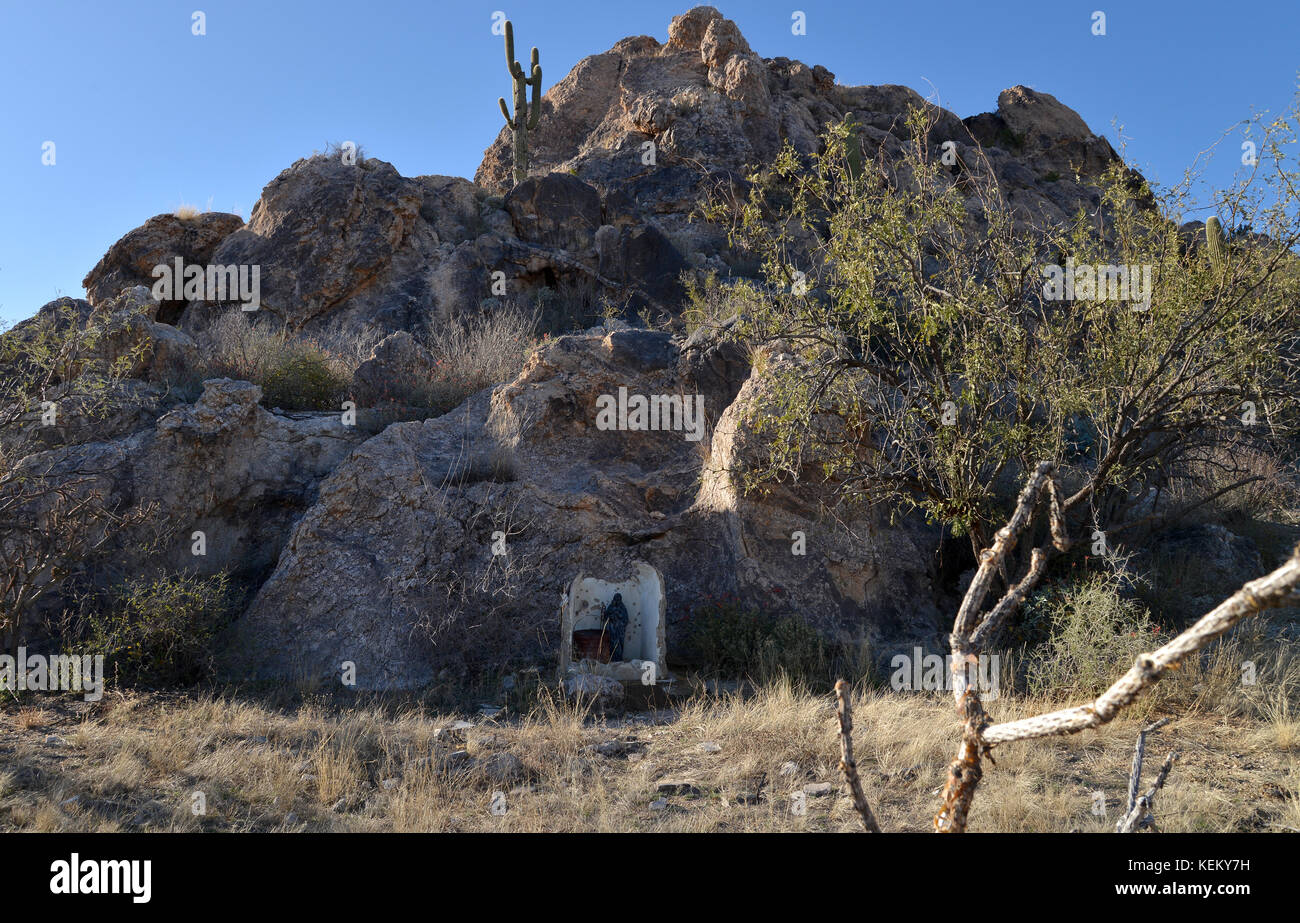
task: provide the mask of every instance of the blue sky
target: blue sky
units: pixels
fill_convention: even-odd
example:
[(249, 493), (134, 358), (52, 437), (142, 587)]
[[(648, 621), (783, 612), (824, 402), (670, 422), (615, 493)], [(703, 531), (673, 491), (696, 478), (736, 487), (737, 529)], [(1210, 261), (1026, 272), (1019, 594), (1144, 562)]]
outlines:
[[(495, 99), (509, 91), (501, 38), (491, 33), (492, 13), (501, 9), (514, 21), (520, 58), (537, 44), (548, 88), (580, 60), (629, 35), (649, 34), (665, 41), (670, 17), (688, 8), (688, 2), (581, 0), (457, 2), (390, 0), (87, 0), (0, 0), (0, 323), (22, 319), (59, 294), (82, 296), (81, 279), (115, 240), (150, 217), (185, 204), (248, 215), (263, 186), (290, 163), (334, 141), (353, 140), (406, 175), (439, 174), (471, 176), (502, 123)], [(826, 3), (808, 0), (714, 4), (737, 23), (757, 53), (826, 65), (843, 84), (906, 83), (963, 117), (995, 108), (998, 91), (1019, 82), (1053, 94), (1114, 142), (1122, 124), (1129, 159), (1155, 181), (1176, 181), (1195, 155), (1253, 110), (1283, 111), (1292, 97), (1300, 64), (1300, 1), (1272, 0), (1227, 4), (1205, 0), (1012, 0)], [(1221, 154), (1209, 177), (1224, 182), (1235, 167), (1235, 146)], [(1092, 11), (1107, 13), (1107, 35), (1092, 35)], [(806, 13), (807, 34), (791, 34), (792, 11)], [(190, 32), (195, 9), (206, 14), (206, 36)], [(55, 165), (42, 165), (44, 142), (55, 141)]]

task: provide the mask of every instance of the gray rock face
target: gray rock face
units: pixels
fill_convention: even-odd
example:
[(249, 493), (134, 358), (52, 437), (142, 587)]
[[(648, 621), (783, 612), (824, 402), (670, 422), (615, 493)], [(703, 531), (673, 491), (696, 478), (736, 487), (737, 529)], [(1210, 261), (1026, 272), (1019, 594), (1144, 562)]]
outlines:
[[(725, 242), (715, 228), (687, 219), (699, 202), (718, 186), (738, 185), (750, 168), (769, 162), (786, 139), (805, 155), (818, 150), (822, 131), (849, 116), (860, 126), (870, 154), (882, 146), (891, 157), (908, 134), (908, 110), (920, 106), (933, 122), (928, 141), (935, 146), (951, 140), (966, 163), (974, 161), (976, 143), (995, 148), (994, 165), (1016, 205), (1035, 216), (1064, 221), (1079, 205), (1091, 202), (1092, 192), (1072, 177), (1095, 177), (1115, 155), (1106, 141), (1093, 135), (1078, 115), (1047, 94), (1017, 86), (1001, 93), (997, 112), (962, 120), (903, 86), (839, 87), (828, 69), (781, 57), (763, 59), (754, 54), (735, 23), (704, 5), (672, 19), (666, 45), (649, 36), (625, 39), (606, 52), (585, 58), (544, 94), (540, 124), (529, 136), (533, 175), (570, 172), (600, 189), (607, 203), (620, 196), (642, 214), (656, 216), (658, 228), (697, 264), (727, 257)], [(504, 192), (512, 185), (511, 137), (504, 129), (485, 153), (474, 180), (489, 189)], [(654, 165), (644, 162), (648, 144), (654, 150)], [(1054, 174), (1064, 179), (1045, 185), (1042, 177)], [(1012, 160), (1023, 170), (1006, 169)]]
[[(230, 215), (158, 216), (120, 240), (86, 279), (89, 301), (96, 306), (135, 284), (151, 284), (151, 267), (179, 255), (189, 263), (260, 267), (261, 307), (295, 330), (330, 338), (366, 330), (420, 332), (455, 315), (478, 313), (502, 280), (508, 297), (532, 307), (540, 294), (567, 304), (544, 306), (542, 321), (557, 333), (592, 324), (608, 300), (629, 315), (677, 311), (683, 294), (678, 278), (687, 267), (751, 276), (757, 267), (729, 247), (724, 229), (690, 217), (700, 203), (719, 190), (743, 195), (747, 171), (772, 159), (786, 140), (805, 155), (819, 149), (822, 131), (850, 116), (870, 154), (900, 155), (910, 108), (922, 107), (931, 119), (930, 144), (954, 143), (964, 163), (974, 163), (980, 144), (1013, 206), (1038, 220), (1062, 221), (1099, 200), (1088, 182), (1115, 157), (1109, 144), (1055, 98), (1017, 85), (1000, 94), (997, 111), (962, 120), (902, 86), (839, 87), (828, 69), (781, 57), (761, 59), (733, 23), (711, 7), (698, 7), (672, 19), (665, 45), (648, 35), (624, 39), (607, 52), (583, 59), (544, 95), (540, 125), (530, 134), (531, 178), (514, 188), (510, 132), (503, 130), (485, 154), (474, 181), (442, 176), (401, 177), (391, 165), (372, 158), (351, 165), (324, 154), (299, 161), (268, 183), (247, 225)], [(179, 301), (163, 303), (156, 318), (191, 333), (201, 329), (226, 305)]]
[(385, 403), (403, 401), (419, 382), (428, 380), (435, 373), (435, 358), (406, 331), (399, 331), (389, 335), (374, 347), (369, 358), (359, 365), (353, 375), (352, 397), (361, 407), (371, 407)]
[[(153, 267), (162, 264), (171, 265), (178, 256), (187, 264), (207, 264), (222, 241), (243, 226), (243, 220), (238, 215), (210, 212), (185, 219), (168, 214), (155, 216), (117, 241), (83, 280), (89, 302), (96, 307), (118, 295), (122, 290), (138, 285), (153, 286), (156, 280), (152, 274)], [(166, 303), (162, 318), (171, 324), (185, 303), (178, 301)]]
[[(149, 526), (116, 536), (104, 563), (105, 572), (147, 574), (163, 569), (212, 574), (224, 569), (244, 578), (258, 578), (276, 561), (293, 522), (314, 501), (317, 483), (364, 437), (334, 414), (275, 415), (258, 406), (261, 389), (249, 383), (218, 379), (205, 382), (201, 399), (163, 414), (153, 426), (121, 438), (102, 439), (33, 454), (22, 461), (21, 468), (58, 475), (89, 477), (111, 508), (153, 508)], [(192, 532), (205, 532), (206, 556), (192, 554)], [(145, 547), (161, 535), (163, 539), (157, 549)]]
[(594, 188), (571, 174), (552, 173), (529, 179), (510, 190), (504, 201), (505, 207), (510, 214), (517, 234), (522, 240), (568, 250), (587, 250), (592, 247), (594, 235), (603, 222), (600, 196)]
[(21, 365), (25, 350), (42, 338), (67, 336), (73, 327), (86, 329), (75, 355), (65, 352), (45, 397), (56, 409), (54, 425), (44, 425), (42, 406), (31, 406), (0, 429), (0, 450), (12, 457), (32, 451), (120, 437), (151, 425), (164, 410), (182, 399), (169, 385), (188, 375), (198, 360), (195, 343), (178, 329), (155, 320), (162, 306), (143, 285), (122, 290), (93, 309), (88, 302), (63, 298), (47, 304), (36, 315), (5, 334), (4, 354)]
[[(740, 497), (729, 475), (750, 449), (737, 406), (760, 385), (756, 379), (696, 382), (697, 358), (680, 356), (667, 335), (628, 330), (599, 336), (562, 336), (537, 354), (516, 381), (476, 396), (444, 418), (393, 425), (360, 447), (321, 485), (319, 501), (303, 516), (272, 574), (241, 623), (239, 649), (254, 658), (233, 666), (231, 675), (274, 678), (295, 674), (335, 678), (343, 661), (356, 663), (358, 685), (365, 688), (417, 687), (444, 669), (468, 671), (483, 664), (550, 656), (560, 594), (578, 570), (610, 580), (625, 579), (640, 559), (661, 570), (668, 586), (669, 651), (682, 641), (688, 615), (708, 597), (732, 594), (763, 608), (810, 614), (828, 634), (909, 643), (937, 635), (940, 618), (932, 603), (925, 530), (887, 529), (881, 522), (853, 522), (855, 535), (817, 519), (815, 497), (792, 492), (762, 504)], [(601, 395), (617, 395), (621, 386), (634, 395), (703, 395), (711, 437), (693, 443), (680, 431), (605, 430), (596, 424)], [(791, 531), (806, 529), (812, 550), (805, 557), (791, 557)], [(508, 454), (509, 475), (478, 460)], [(510, 601), (494, 623), (486, 600)], [(488, 588), (462, 606), (464, 586)]]
[(161, 414), (181, 401), (180, 395), (165, 386), (134, 379), (125, 379), (109, 383), (101, 393), (89, 396), (64, 383), (55, 386), (48, 397), (58, 408), (55, 425), (43, 425), (41, 407), (34, 408), (0, 430), (0, 450), (11, 458), (59, 447), (116, 439), (152, 426)]
[(134, 286), (101, 305), (101, 310), (110, 316), (103, 337), (96, 343), (92, 360), (105, 365), (120, 365), (126, 377), (162, 382), (179, 378), (196, 366), (198, 357), (196, 344), (189, 336), (172, 326), (155, 320), (163, 307), (144, 286)]
[(355, 321), (368, 316), (380, 326), (389, 318), (398, 326), (411, 326), (418, 299), (403, 292), (403, 257), (438, 245), (436, 230), (419, 216), (425, 203), (424, 187), (416, 181), (401, 177), (390, 165), (374, 159), (347, 165), (338, 158), (320, 156), (297, 161), (266, 186), (246, 227), (225, 240), (212, 257), (217, 264), (260, 266), (262, 307), (282, 319), (292, 329), (306, 329), (315, 321), (346, 307), (354, 314), (363, 306), (352, 304), (368, 294), (371, 298)]

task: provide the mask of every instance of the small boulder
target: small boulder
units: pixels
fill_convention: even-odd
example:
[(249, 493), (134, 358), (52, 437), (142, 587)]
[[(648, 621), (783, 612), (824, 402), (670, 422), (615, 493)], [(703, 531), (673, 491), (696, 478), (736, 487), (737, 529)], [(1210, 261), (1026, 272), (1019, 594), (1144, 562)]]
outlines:
[(497, 784), (504, 785), (515, 783), (526, 776), (526, 770), (521, 760), (507, 751), (494, 754), (482, 762), (481, 766), (483, 774), (491, 781)]
[(368, 358), (358, 365), (352, 378), (352, 396), (360, 406), (371, 407), (383, 403), (408, 403), (422, 385), (431, 382), (438, 365), (432, 354), (405, 330), (392, 333), (375, 346)]

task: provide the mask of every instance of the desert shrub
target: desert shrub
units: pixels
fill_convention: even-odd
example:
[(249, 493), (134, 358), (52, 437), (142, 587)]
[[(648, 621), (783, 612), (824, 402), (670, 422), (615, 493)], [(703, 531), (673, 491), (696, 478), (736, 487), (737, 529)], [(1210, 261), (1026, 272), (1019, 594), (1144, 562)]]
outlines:
[(626, 316), (628, 306), (616, 304), (593, 278), (585, 274), (568, 272), (560, 275), (550, 284), (538, 288), (533, 296), (532, 312), (536, 314), (536, 328), (560, 334), (583, 330), (602, 321), (607, 313), (615, 311)]
[(748, 306), (762, 297), (760, 290), (751, 282), (743, 280), (725, 283), (720, 280), (715, 271), (705, 273), (693, 272), (682, 272), (681, 280), (686, 296), (686, 302), (683, 307), (682, 316), (688, 334), (702, 327), (708, 328), (715, 327), (746, 310)]
[[(1269, 171), (1245, 171), (1240, 182), (1216, 196), (1215, 207), (1234, 225), (1243, 221), (1264, 232), (1233, 242), (1222, 260), (1179, 235), (1194, 179), (1157, 195), (1119, 160), (1094, 179), (1099, 206), (1060, 224), (1018, 215), (989, 163), (979, 160), (955, 179), (929, 142), (934, 114), (918, 110), (909, 118), (910, 138), (897, 153), (884, 147), (859, 169), (852, 164), (849, 123), (826, 132), (823, 152), (805, 157), (788, 144), (765, 174), (752, 176), (746, 200), (720, 196), (703, 209), (709, 219), (728, 224), (732, 242), (762, 262), (764, 293), (743, 311), (735, 333), (756, 344), (779, 344), (793, 359), (767, 371), (764, 396), (747, 407), (746, 420), (771, 451), (745, 473), (745, 488), (762, 491), (783, 480), (827, 483), (834, 499), (917, 511), (982, 549), (1008, 515), (1013, 485), (1040, 461), (1051, 460), (1068, 486), (1061, 505), (1073, 532), (1115, 528), (1146, 513), (1136, 509), (1190, 453), (1231, 440), (1269, 452), (1297, 429), (1300, 370), (1294, 362), (1300, 286), (1300, 211), (1291, 146), (1300, 110), (1262, 127), (1272, 154)], [(1044, 284), (1071, 263), (1089, 267), (1138, 267), (1153, 280), (1142, 304), (1115, 286), (1070, 292)], [(1243, 425), (1246, 406), (1257, 408), (1255, 425)]]
[(237, 311), (228, 311), (219, 317), (201, 336), (203, 360), (196, 372), (197, 380), (224, 377), (252, 382), (263, 388), (263, 405), (288, 410), (337, 410), (345, 400), (355, 356), (341, 354), (337, 346), (330, 348), (313, 339), (294, 336), (266, 322), (256, 322)]
[(1025, 623), (1027, 632), (1042, 631), (1046, 639), (1028, 650), (1023, 660), (1025, 683), (1030, 694), (1050, 698), (1092, 696), (1100, 693), (1131, 666), (1139, 653), (1157, 648), (1165, 640), (1141, 601), (1125, 594), (1120, 577), (1110, 572), (1092, 574), (1042, 590), (1025, 605)]
[(312, 157), (322, 157), (343, 162), (344, 155), (350, 155), (353, 164), (364, 169), (370, 169), (372, 165), (365, 152), (363, 145), (352, 141), (353, 148), (347, 150), (344, 145), (350, 143), (346, 141), (332, 141), (327, 143), (323, 151), (314, 151)]
[(61, 299), (35, 317), (0, 335), (0, 653), (13, 652), (40, 606), (57, 596), (105, 542), (106, 537), (147, 521), (152, 515), (146, 503), (121, 509), (103, 489), (95, 472), (61, 471), (54, 460), (33, 454), (44, 448), (40, 416), (45, 406), (57, 406), (60, 416), (72, 412), (83, 425), (111, 418), (131, 371), (143, 354), (143, 344), (136, 344), (110, 361), (102, 354), (114, 331), (112, 318), (102, 313), (84, 313), (72, 299)]
[(338, 368), (338, 364), (331, 356), (312, 344), (296, 343), (289, 347), (277, 359), (262, 382), (264, 405), (289, 410), (337, 410), (346, 398), (346, 392), (351, 379)]
[[(543, 550), (529, 544), (525, 538), (538, 523), (521, 515), (518, 497), (489, 486), (474, 503), (455, 499), (446, 511), (464, 524), (465, 545), (453, 553), (455, 560), (435, 565), (428, 576), (419, 620), (411, 638), (427, 659), (435, 678), (429, 693), (438, 701), (449, 702), (497, 687), (503, 676), (529, 670), (554, 657), (557, 622), (537, 618), (539, 589), (554, 581)], [(489, 546), (498, 530), (508, 538), (510, 554), (485, 556), (474, 553), (473, 548)], [(461, 476), (453, 469), (444, 484), (452, 484)]]
[(284, 339), (283, 332), (264, 322), (260, 324), (240, 311), (231, 310), (220, 314), (199, 336), (201, 361), (196, 373), (199, 378), (222, 378), (258, 382), (263, 379)]
[(429, 386), (430, 402), (446, 411), (458, 405), (469, 396), (487, 387), (511, 380), (518, 375), (534, 343), (533, 335), (538, 323), (538, 316), (511, 304), (492, 311), (486, 311), (474, 316), (434, 320), (426, 345), (437, 361), (437, 371)]
[(696, 608), (690, 616), (686, 641), (702, 672), (708, 675), (727, 678), (745, 678), (760, 682), (785, 677), (817, 690), (833, 684), (835, 670), (843, 666), (846, 652), (828, 644), (815, 628), (799, 617), (762, 612), (728, 598)]
[(213, 663), (212, 646), (218, 632), (224, 627), (233, 606), (234, 595), (228, 575), (222, 573), (209, 577), (173, 573), (153, 579), (130, 578), (114, 590), (105, 609), (87, 616), (85, 644), (90, 651), (105, 655), (109, 670), (125, 680), (158, 685), (197, 682), (210, 675)]
[(1280, 513), (1300, 508), (1300, 470), (1279, 451), (1269, 451), (1240, 438), (1230, 438), (1189, 453), (1170, 478), (1169, 490), (1179, 500), (1194, 510), (1197, 518), (1219, 521), (1232, 518), (1259, 520), (1275, 520)]

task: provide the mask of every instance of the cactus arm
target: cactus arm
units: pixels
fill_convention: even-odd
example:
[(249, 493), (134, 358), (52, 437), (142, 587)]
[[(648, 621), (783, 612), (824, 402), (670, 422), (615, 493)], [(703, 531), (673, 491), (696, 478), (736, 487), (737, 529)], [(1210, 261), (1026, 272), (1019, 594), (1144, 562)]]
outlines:
[(499, 97), (499, 103), (501, 111), (505, 119), (507, 125), (512, 125), (512, 120), (505, 98)]
[(533, 64), (533, 76), (530, 81), (532, 88), (532, 104), (528, 122), (528, 129), (536, 129), (540, 114), (542, 70), (540, 64)]
[(1207, 252), (1210, 263), (1216, 273), (1223, 273), (1226, 261), (1226, 246), (1221, 224), (1217, 216), (1211, 216), (1206, 222), (1205, 229), (1207, 245)]
[(505, 53), (508, 67), (512, 73), (518, 65), (514, 58), (514, 44), (513, 27), (511, 22), (508, 19), (505, 24)]

